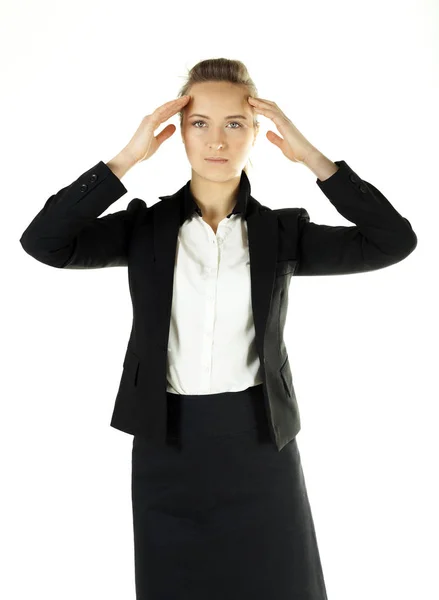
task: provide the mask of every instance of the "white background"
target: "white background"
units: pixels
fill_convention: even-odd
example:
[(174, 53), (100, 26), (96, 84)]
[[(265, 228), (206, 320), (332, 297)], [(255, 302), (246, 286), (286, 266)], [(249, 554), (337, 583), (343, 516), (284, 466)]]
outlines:
[[(332, 160), (344, 160), (362, 178), (375, 185), (414, 228), (419, 246), (404, 260), (383, 270), (346, 276), (292, 278), (285, 337), (303, 424), (298, 441), (317, 533), (329, 600), (405, 600), (438, 598), (438, 384), (437, 314), (438, 252), (438, 8), (434, 1), (304, 2), (297, 3), (203, 2), (162, 3), (92, 1), (61, 2), (8, 0), (1, 3), (1, 51), (2, 285), (1, 468), (1, 559), (0, 597), (10, 600), (41, 598), (48, 600), (134, 600), (134, 562), (130, 486), (132, 437), (109, 426), (131, 325), (132, 313), (126, 269), (59, 270), (35, 261), (22, 250), (19, 237), (49, 197), (101, 160), (108, 162), (126, 145), (144, 116), (177, 95), (188, 70), (201, 59), (223, 57), (244, 61), (262, 97), (275, 101), (313, 145)], [(259, 114), (261, 126), (249, 173), (253, 197), (272, 208), (305, 207), (316, 224), (349, 225), (316, 185), (316, 176), (304, 165), (291, 163), (264, 135), (276, 125)], [(170, 120), (178, 129), (150, 160), (132, 168), (122, 179), (128, 191), (103, 214), (124, 209), (132, 198), (142, 197), (149, 206), (183, 186), (192, 176), (175, 115)]]

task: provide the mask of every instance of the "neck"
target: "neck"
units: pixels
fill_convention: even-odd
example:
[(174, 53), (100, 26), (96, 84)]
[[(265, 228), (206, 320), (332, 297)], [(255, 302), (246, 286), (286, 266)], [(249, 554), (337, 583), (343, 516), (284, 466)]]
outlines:
[(218, 222), (231, 213), (236, 204), (240, 185), (241, 174), (226, 181), (222, 182), (217, 182), (206, 179), (193, 172), (190, 184), (190, 190), (205, 219)]

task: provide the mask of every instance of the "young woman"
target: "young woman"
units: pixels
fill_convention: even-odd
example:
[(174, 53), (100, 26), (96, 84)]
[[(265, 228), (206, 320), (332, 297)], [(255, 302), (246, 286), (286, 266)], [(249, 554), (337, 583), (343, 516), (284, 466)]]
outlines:
[[(56, 268), (93, 268), (128, 266), (134, 318), (111, 426), (134, 435), (132, 458), (132, 496), (137, 600), (326, 600), (325, 582), (296, 437), (301, 425), (283, 333), (291, 275), (323, 275), (357, 273), (387, 267), (407, 257), (418, 243), (409, 221), (400, 215), (376, 187), (360, 178), (344, 161), (332, 162), (310, 143), (272, 100), (260, 99), (244, 65), (238, 61), (212, 58), (193, 67), (177, 99), (169, 101), (144, 118), (128, 145), (107, 164), (101, 161), (47, 201), (20, 239), (24, 249), (36, 259)], [(258, 114), (272, 120), (282, 137), (270, 130), (266, 137), (291, 161), (306, 165), (317, 177), (317, 183), (337, 210), (356, 225), (334, 227), (312, 223), (305, 208), (270, 209), (252, 198), (246, 165), (259, 129)], [(159, 125), (179, 112), (181, 135), (192, 172), (190, 180), (176, 193), (148, 208), (143, 200), (133, 199), (125, 210), (102, 217), (98, 216), (127, 191), (120, 180), (130, 168), (150, 158), (177, 129), (171, 124), (154, 136)]]

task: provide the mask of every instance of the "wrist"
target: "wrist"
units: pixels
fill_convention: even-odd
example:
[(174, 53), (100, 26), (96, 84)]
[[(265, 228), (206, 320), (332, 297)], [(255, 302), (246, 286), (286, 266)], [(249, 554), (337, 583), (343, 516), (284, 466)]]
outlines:
[(139, 162), (137, 158), (131, 153), (129, 148), (125, 146), (122, 150), (118, 155), (121, 161), (130, 166), (130, 168), (132, 167)]
[(306, 157), (306, 158), (303, 162), (317, 177), (319, 181), (323, 182), (337, 172), (339, 168), (336, 164), (319, 151), (317, 149), (313, 149)]
[(106, 163), (107, 165), (120, 180), (127, 172), (130, 169), (138, 162), (130, 153), (125, 147), (124, 149), (108, 162)]
[(316, 147), (312, 146), (311, 146), (307, 152), (306, 152), (304, 157), (300, 162), (305, 165), (307, 166), (309, 165), (311, 161), (315, 160), (315, 157), (320, 153)]

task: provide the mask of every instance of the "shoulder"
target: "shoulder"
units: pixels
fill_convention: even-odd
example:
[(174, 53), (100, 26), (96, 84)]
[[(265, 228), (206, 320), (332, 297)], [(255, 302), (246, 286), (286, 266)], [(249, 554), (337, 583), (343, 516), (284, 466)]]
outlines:
[(129, 203), (126, 209), (130, 212), (135, 212), (145, 210), (148, 208), (145, 201), (144, 200), (137, 198), (133, 198)]
[(309, 221), (309, 215), (305, 208), (299, 207), (295, 207), (291, 208), (282, 208), (271, 210), (277, 217), (279, 222), (288, 225), (299, 224), (302, 220)]

